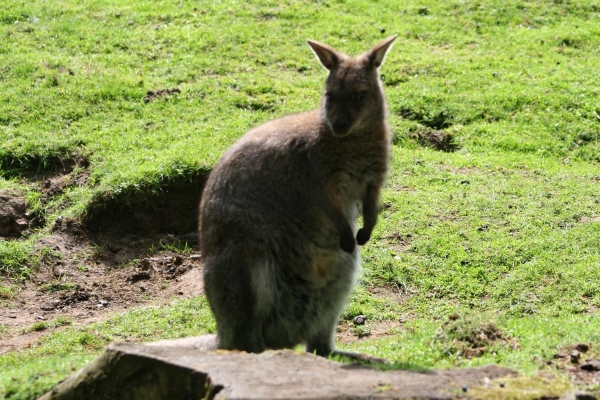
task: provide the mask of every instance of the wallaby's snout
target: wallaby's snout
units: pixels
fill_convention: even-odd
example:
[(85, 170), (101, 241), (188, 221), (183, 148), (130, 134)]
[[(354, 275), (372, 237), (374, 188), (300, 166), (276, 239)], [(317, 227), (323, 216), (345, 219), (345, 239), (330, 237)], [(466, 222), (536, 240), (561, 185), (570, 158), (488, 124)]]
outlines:
[(392, 36), (382, 41), (365, 53), (355, 58), (350, 57), (325, 44), (308, 39), (308, 43), (323, 65), (329, 72), (326, 82), (322, 108), (322, 117), (334, 136), (343, 137), (355, 131), (361, 131), (374, 121), (378, 121), (384, 118), (385, 108), (385, 101), (378, 76), (377, 69), (382, 63), (396, 36)]
[(333, 133), (338, 136), (344, 136), (348, 132), (350, 125), (349, 121), (346, 117), (342, 117), (336, 119), (332, 121), (331, 126)]

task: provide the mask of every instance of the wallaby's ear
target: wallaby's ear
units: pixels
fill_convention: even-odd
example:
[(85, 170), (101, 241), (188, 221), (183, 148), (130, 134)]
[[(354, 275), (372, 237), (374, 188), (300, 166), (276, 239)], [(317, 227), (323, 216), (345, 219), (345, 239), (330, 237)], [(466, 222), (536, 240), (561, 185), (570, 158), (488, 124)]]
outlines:
[(311, 40), (307, 40), (307, 42), (324, 67), (330, 70), (336, 66), (341, 58), (340, 54), (332, 47), (322, 43), (315, 41)]
[(383, 40), (378, 43), (371, 49), (365, 53), (365, 55), (371, 66), (377, 68), (381, 66), (384, 60), (387, 53), (391, 47), (393, 43), (397, 37), (397, 35), (394, 35)]

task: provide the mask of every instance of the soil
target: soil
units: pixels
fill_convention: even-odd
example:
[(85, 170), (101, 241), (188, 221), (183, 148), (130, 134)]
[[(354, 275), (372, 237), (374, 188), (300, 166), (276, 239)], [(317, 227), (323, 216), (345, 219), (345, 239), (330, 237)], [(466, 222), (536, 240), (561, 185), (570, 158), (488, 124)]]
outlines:
[(35, 218), (27, 213), (27, 203), (21, 192), (9, 190), (0, 190), (0, 238), (18, 238), (29, 233), (29, 229), (39, 225), (39, 221)]
[(147, 103), (153, 100), (164, 96), (176, 94), (181, 93), (181, 90), (177, 88), (173, 88), (171, 89), (164, 89), (153, 91), (148, 91), (145, 96), (143, 100)]
[(404, 331), (405, 329), (402, 322), (398, 321), (371, 321), (367, 320), (364, 324), (357, 325), (351, 321), (341, 321), (338, 325), (336, 332), (336, 340), (341, 343), (346, 344), (357, 342), (369, 339), (392, 336)]
[(420, 145), (426, 147), (430, 147), (434, 149), (446, 152), (454, 152), (460, 148), (459, 144), (455, 140), (453, 133), (445, 130), (427, 129), (420, 129), (410, 134), (410, 136), (417, 140)]
[(517, 338), (513, 338), (501, 330), (491, 321), (473, 319), (468, 316), (461, 316), (457, 314), (451, 314), (446, 322), (444, 322), (437, 335), (437, 339), (447, 344), (450, 351), (459, 355), (467, 359), (477, 358), (490, 351), (495, 346), (508, 347), (513, 350), (519, 348), (519, 343)]
[(581, 343), (570, 346), (566, 346), (553, 356), (553, 358), (546, 363), (567, 375), (576, 387), (590, 389), (597, 392), (600, 385), (600, 351), (592, 346), (588, 343)]
[[(0, 354), (24, 347), (44, 334), (44, 326), (59, 326), (69, 320), (73, 324), (85, 324), (106, 319), (113, 313), (175, 297), (182, 298), (193, 297), (203, 294), (199, 252), (197, 248), (197, 208), (204, 181), (203, 175), (169, 183), (155, 192), (145, 191), (123, 198), (98, 198), (81, 221), (60, 216), (54, 221), (35, 221), (22, 194), (17, 191), (0, 191), (0, 240), (18, 240), (27, 235), (32, 227), (46, 223), (52, 226), (52, 235), (38, 240), (35, 245), (35, 254), (41, 257), (41, 264), (29, 280), (21, 283), (15, 282), (10, 276), (0, 275), (0, 287), (12, 289), (0, 294)], [(88, 162), (84, 157), (57, 161), (42, 173), (23, 171), (21, 176), (28, 185), (42, 194), (41, 201), (47, 202), (67, 188), (76, 185), (86, 185), (89, 177)]]
[[(0, 339), (0, 354), (24, 347), (44, 334), (44, 330), (36, 331), (34, 324), (45, 321), (51, 326), (67, 319), (76, 325), (99, 321), (107, 318), (113, 313), (171, 298), (190, 298), (203, 294), (203, 288), (199, 253), (192, 250), (183, 255), (171, 250), (152, 251), (152, 244), (160, 243), (167, 248), (175, 240), (182, 240), (168, 234), (157, 234), (142, 239), (134, 235), (126, 235), (119, 240), (108, 241), (96, 247), (85, 230), (74, 221), (69, 221), (50, 237), (41, 240), (36, 244), (41, 248), (51, 248), (53, 255), (45, 258), (33, 277), (18, 288), (14, 297), (0, 303), (0, 324), (8, 328)], [(3, 286), (14, 285), (9, 279), (4, 278)], [(191, 233), (185, 239), (195, 240)]]

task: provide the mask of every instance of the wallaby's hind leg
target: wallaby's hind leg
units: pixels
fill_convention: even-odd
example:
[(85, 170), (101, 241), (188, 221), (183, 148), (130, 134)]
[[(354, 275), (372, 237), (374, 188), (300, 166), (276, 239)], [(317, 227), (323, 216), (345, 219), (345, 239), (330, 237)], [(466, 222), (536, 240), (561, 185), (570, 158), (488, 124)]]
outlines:
[(315, 353), (320, 356), (326, 357), (333, 353), (335, 341), (335, 331), (337, 323), (337, 316), (334, 318), (330, 318), (322, 327), (315, 336), (307, 341), (306, 348), (306, 352)]
[(236, 252), (232, 251), (228, 254), (223, 254), (218, 257), (206, 257), (203, 266), (204, 272), (205, 292), (217, 323), (217, 332), (219, 339), (219, 348), (229, 350), (233, 349), (256, 353), (266, 350), (262, 329), (262, 323), (255, 317), (254, 308), (254, 295), (249, 284), (250, 275), (247, 266), (234, 256)]
[[(266, 350), (266, 346), (263, 339), (261, 329), (261, 324), (253, 323), (250, 321), (242, 321), (242, 323), (224, 325), (223, 323), (217, 325), (218, 334), (220, 338), (219, 347), (220, 349), (229, 350), (239, 350), (254, 353), (259, 353)], [(226, 322), (231, 322), (230, 318)], [(236, 317), (233, 314), (231, 318)]]

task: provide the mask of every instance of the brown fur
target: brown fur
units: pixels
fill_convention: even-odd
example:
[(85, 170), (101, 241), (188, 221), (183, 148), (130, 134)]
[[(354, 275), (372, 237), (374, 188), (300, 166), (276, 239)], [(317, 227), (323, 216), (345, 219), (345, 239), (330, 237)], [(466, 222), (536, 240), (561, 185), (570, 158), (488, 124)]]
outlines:
[[(329, 72), (322, 104), (319, 109), (274, 120), (250, 131), (226, 152), (210, 174), (201, 202), (200, 232), (206, 293), (217, 322), (217, 331), (221, 348), (258, 352), (270, 348), (292, 347), (305, 342), (309, 351), (325, 356), (333, 350), (335, 326), (354, 283), (358, 267), (358, 251), (356, 244), (363, 245), (368, 241), (377, 220), (379, 198), (389, 163), (390, 132), (386, 122), (386, 105), (377, 71), (393, 41), (393, 37), (381, 42), (361, 56), (351, 58), (322, 43), (309, 41), (309, 45)], [(363, 226), (357, 233), (354, 223), (362, 204)]]

